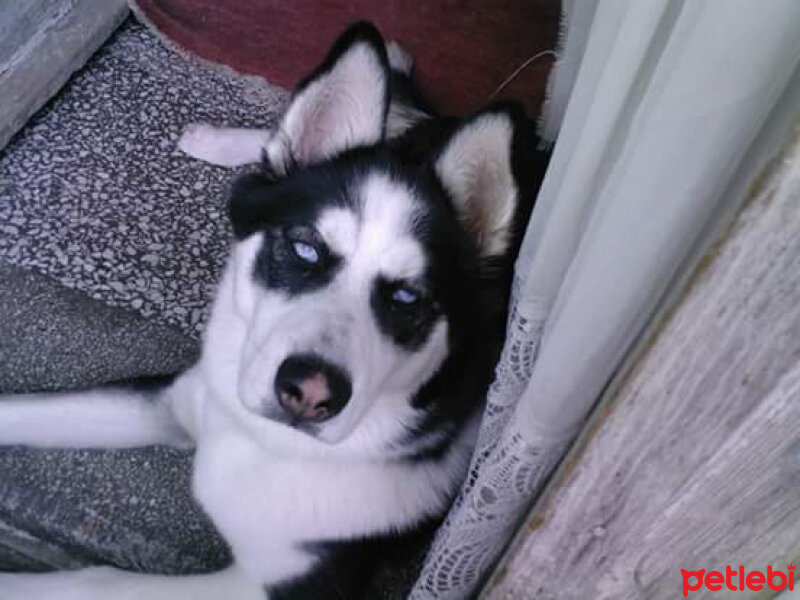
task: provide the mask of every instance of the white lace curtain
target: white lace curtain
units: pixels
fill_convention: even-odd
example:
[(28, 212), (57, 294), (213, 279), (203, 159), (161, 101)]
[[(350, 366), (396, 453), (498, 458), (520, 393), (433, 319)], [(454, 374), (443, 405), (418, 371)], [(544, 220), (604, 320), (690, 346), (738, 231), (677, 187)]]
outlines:
[(506, 344), (489, 395), (482, 430), (466, 483), (436, 538), (411, 597), (461, 600), (475, 594), (583, 423), (589, 411), (643, 327), (707, 242), (738, 208), (750, 183), (780, 146), (800, 108), (800, 2), (796, 0), (564, 0), (563, 37), (541, 128), (544, 136), (558, 141), (517, 262)]

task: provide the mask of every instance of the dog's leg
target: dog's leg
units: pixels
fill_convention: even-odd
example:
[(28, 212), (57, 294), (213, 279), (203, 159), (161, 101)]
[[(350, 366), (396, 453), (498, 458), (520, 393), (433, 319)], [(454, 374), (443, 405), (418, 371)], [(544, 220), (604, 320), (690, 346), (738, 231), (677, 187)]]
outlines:
[(75, 393), (35, 394), (0, 396), (0, 445), (27, 445), (39, 447), (70, 447), (83, 448), (132, 447), (160, 444), (188, 447), (192, 443), (185, 431), (180, 427), (169, 409), (156, 394), (121, 388), (102, 388)]
[(66, 571), (43, 574), (0, 574), (0, 600), (268, 600), (263, 586), (250, 580), (234, 566), (216, 573), (186, 576), (166, 576), (141, 574), (103, 567), (72, 571)]
[(234, 167), (246, 164), (261, 162), (264, 147), (270, 135), (269, 130), (257, 129), (231, 128), (219, 128), (205, 124), (195, 124), (187, 127), (178, 142), (178, 148), (190, 156), (219, 166)]

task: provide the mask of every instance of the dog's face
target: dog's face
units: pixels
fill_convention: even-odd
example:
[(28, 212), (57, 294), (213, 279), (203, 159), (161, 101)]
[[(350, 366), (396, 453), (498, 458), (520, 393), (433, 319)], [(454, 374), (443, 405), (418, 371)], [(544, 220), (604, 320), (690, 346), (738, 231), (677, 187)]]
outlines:
[[(377, 410), (373, 417), (410, 425), (415, 415), (409, 401), (424, 382), (439, 370), (450, 349), (451, 311), (458, 300), (447, 296), (452, 289), (471, 290), (475, 260), (460, 228), (435, 191), (400, 175), (367, 151), (363, 157), (351, 156), (313, 168), (304, 168), (273, 183), (256, 176), (241, 181), (234, 191), (234, 215), (240, 227), (257, 227), (243, 242), (253, 255), (249, 294), (254, 298), (238, 382), (240, 398), (250, 411), (335, 443), (350, 435), (369, 410)], [(437, 249), (435, 241), (449, 237), (464, 252)]]
[(506, 252), (518, 192), (510, 169), (514, 120), (502, 111), (487, 112), (464, 123), (422, 159), (410, 160), (402, 145), (385, 141), (389, 74), (383, 42), (374, 32), (355, 29), (338, 42), (324, 64), (299, 88), (280, 126), (266, 148), (267, 169), (241, 177), (231, 193), (231, 216), (236, 236), (233, 255), (209, 329), (207, 345), (216, 349), (235, 392), (227, 397), (239, 413), (246, 412), (248, 422), (276, 424), (324, 444), (363, 451), (397, 445), (437, 408), (419, 400), (417, 393), (439, 373), (446, 362), (480, 340), (484, 264)]

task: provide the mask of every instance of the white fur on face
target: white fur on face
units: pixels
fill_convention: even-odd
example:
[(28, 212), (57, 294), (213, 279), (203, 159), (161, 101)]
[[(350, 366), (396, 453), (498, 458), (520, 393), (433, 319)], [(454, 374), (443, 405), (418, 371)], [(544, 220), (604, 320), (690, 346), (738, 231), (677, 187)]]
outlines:
[[(413, 351), (399, 347), (379, 327), (370, 301), (378, 277), (394, 280), (414, 280), (423, 277), (427, 265), (424, 251), (411, 232), (417, 206), (412, 191), (383, 174), (372, 174), (350, 193), (359, 200), (357, 208), (331, 208), (323, 211), (314, 225), (331, 250), (341, 257), (341, 265), (332, 282), (312, 292), (291, 296), (284, 292), (266, 289), (253, 279), (253, 264), (264, 238), (258, 233), (237, 245), (209, 329), (208, 349), (225, 348), (225, 355), (217, 359), (231, 367), (227, 374), (229, 389), (236, 390), (234, 402), (248, 409), (247, 422), (261, 437), (265, 429), (288, 428), (259, 415), (279, 410), (273, 388), (275, 375), (282, 361), (291, 354), (314, 353), (345, 370), (351, 377), (354, 394), (341, 414), (320, 425), (316, 437), (349, 453), (381, 452), (420, 416), (409, 404), (414, 392), (439, 369), (448, 352), (446, 319), (440, 318), (421, 347)], [(301, 444), (297, 436), (313, 441), (306, 433), (294, 432), (286, 435)]]

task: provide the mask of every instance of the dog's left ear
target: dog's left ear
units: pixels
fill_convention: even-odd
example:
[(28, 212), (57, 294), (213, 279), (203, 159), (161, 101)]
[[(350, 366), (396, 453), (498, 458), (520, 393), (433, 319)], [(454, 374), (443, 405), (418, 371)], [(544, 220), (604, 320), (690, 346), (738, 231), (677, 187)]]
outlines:
[(500, 256), (508, 250), (512, 239), (519, 192), (513, 171), (512, 160), (515, 130), (525, 116), (515, 107), (490, 109), (473, 117), (458, 129), (446, 143), (435, 161), (435, 170), (445, 189), (451, 197), (464, 227), (476, 240), (481, 253), (485, 257)]
[(323, 63), (297, 86), (287, 111), (265, 148), (266, 158), (274, 171), (280, 174), (286, 173), (294, 164), (307, 164), (323, 160), (352, 147), (377, 143), (384, 137), (389, 100), (389, 68), (384, 41), (375, 26), (362, 22), (350, 26), (335, 43)]

